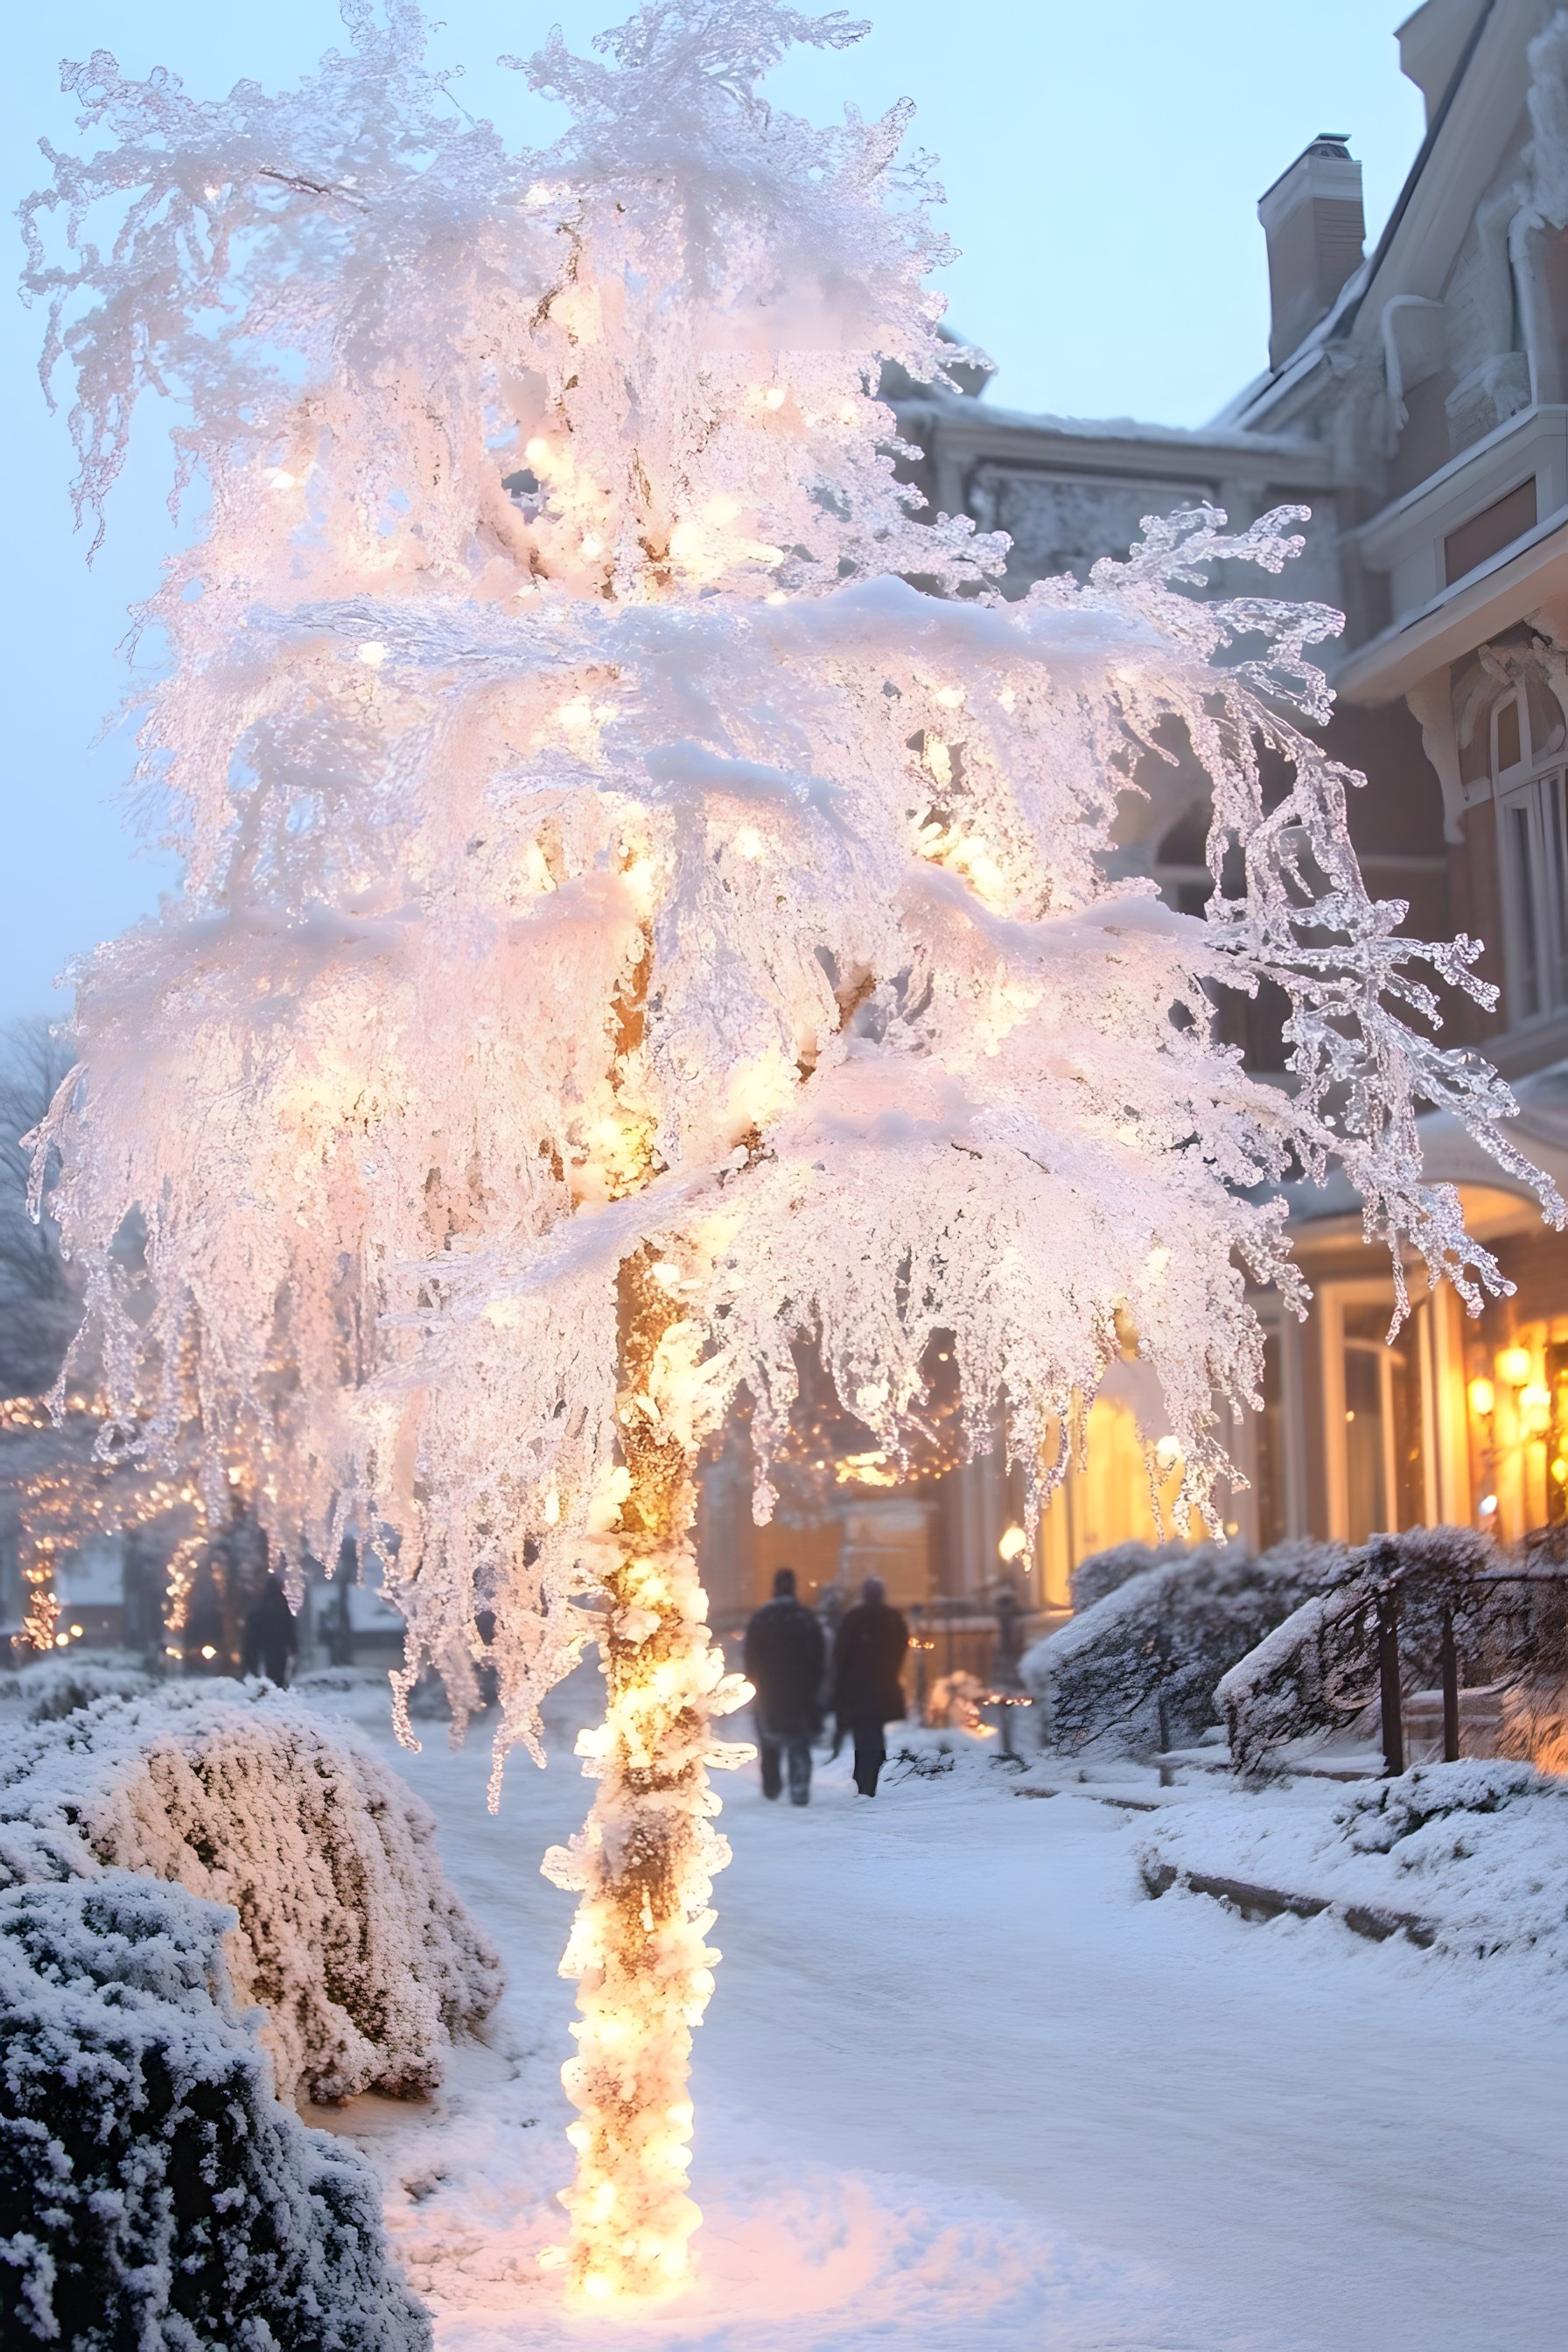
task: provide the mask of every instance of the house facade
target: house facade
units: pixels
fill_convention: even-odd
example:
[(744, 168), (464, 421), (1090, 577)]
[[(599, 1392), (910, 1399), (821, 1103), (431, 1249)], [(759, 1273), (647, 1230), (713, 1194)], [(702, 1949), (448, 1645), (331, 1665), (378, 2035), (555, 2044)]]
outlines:
[[(1351, 828), (1372, 889), (1407, 901), (1413, 934), (1479, 937), (1498, 1006), (1447, 1005), (1446, 1038), (1479, 1048), (1510, 1077), (1521, 1106), (1514, 1139), (1568, 1192), (1568, 21), (1549, 0), (1427, 0), (1398, 31), (1398, 65), (1425, 95), (1427, 132), (1385, 229), (1366, 250), (1360, 169), (1346, 135), (1319, 136), (1259, 199), (1273, 314), (1267, 366), (1208, 427), (1194, 431), (1010, 413), (971, 371), (958, 391), (894, 387), (900, 428), (932, 511), (963, 512), (1012, 538), (1006, 592), (1127, 551), (1143, 516), (1207, 500), (1240, 527), (1280, 503), (1310, 508), (1304, 554), (1279, 591), (1338, 606), (1347, 626), (1322, 655), (1338, 698), (1327, 747), (1368, 779), (1352, 802)], [(1348, 1190), (1297, 1199), (1291, 1230), (1315, 1302), (1306, 1326), (1259, 1298), (1267, 1335), (1266, 1410), (1235, 1428), (1233, 1452), (1251, 1483), (1228, 1499), (1228, 1526), (1255, 1544), (1306, 1534), (1358, 1539), (1384, 1528), (1458, 1520), (1510, 1537), (1568, 1514), (1568, 1239), (1543, 1227), (1532, 1197), (1444, 1117), (1424, 1120), (1427, 1173), (1459, 1186), (1470, 1230), (1491, 1246), (1515, 1290), (1472, 1320), (1448, 1288), (1419, 1301), (1392, 1348), (1393, 1277), (1384, 1251), (1366, 1247)], [(716, 1473), (704, 1517), (708, 1572), (720, 1611), (757, 1596), (773, 1562), (790, 1559), (816, 1587), (879, 1567), (903, 1600), (980, 1598), (1009, 1576), (1037, 1606), (1063, 1604), (1069, 1568), (1089, 1550), (1153, 1532), (1142, 1444), (1113, 1378), (1091, 1414), (1088, 1459), (1051, 1505), (1033, 1556), (1019, 1553), (1017, 1495), (994, 1459), (882, 1495), (847, 1475), (839, 1494), (765, 1530), (751, 1530), (742, 1477)], [(1151, 764), (1147, 797), (1124, 801), (1117, 859), (1188, 912), (1205, 902), (1207, 799), (1201, 773)], [(1289, 1085), (1277, 1013), (1262, 1002), (1219, 1014), (1255, 1070)], [(1258, 583), (1213, 580), (1210, 594)]]

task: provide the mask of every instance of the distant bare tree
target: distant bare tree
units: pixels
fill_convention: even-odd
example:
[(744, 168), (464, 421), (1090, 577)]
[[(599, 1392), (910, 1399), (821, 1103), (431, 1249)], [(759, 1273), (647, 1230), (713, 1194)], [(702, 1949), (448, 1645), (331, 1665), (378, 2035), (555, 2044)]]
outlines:
[(79, 1317), (79, 1305), (70, 1273), (60, 1255), (58, 1231), (47, 1213), (36, 1224), (26, 1210), (31, 1155), (19, 1140), (42, 1118), (72, 1058), (42, 1018), (18, 1020), (0, 1028), (0, 1393), (35, 1393), (52, 1383)]

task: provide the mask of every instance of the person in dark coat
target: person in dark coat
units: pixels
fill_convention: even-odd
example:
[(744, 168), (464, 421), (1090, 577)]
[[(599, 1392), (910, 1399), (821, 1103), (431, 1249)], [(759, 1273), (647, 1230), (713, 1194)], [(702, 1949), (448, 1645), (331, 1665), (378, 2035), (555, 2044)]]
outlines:
[(854, 1743), (854, 1780), (861, 1796), (874, 1797), (886, 1755), (884, 1726), (905, 1717), (907, 1709), (900, 1675), (910, 1638), (902, 1613), (887, 1604), (883, 1580), (874, 1576), (865, 1579), (859, 1602), (846, 1612), (839, 1624), (835, 1645), (830, 1690), (840, 1733), (847, 1730)]
[(820, 1695), (826, 1647), (816, 1615), (797, 1600), (794, 1569), (781, 1566), (774, 1573), (772, 1600), (752, 1616), (744, 1639), (743, 1671), (756, 1692), (754, 1716), (760, 1752), (763, 1792), (770, 1801), (778, 1798), (784, 1781), (780, 1764), (786, 1765), (790, 1802), (804, 1807), (809, 1801), (812, 1763), (810, 1741), (820, 1725)]
[(279, 1578), (269, 1573), (259, 1596), (247, 1614), (242, 1635), (242, 1671), (247, 1675), (262, 1674), (279, 1687), (286, 1687), (298, 1648), (297, 1628)]

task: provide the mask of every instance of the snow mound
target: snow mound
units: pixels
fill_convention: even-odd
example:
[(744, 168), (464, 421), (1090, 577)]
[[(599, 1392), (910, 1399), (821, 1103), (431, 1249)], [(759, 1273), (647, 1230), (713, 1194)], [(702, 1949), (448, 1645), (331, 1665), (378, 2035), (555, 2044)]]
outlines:
[(279, 2105), (253, 2021), (235, 2015), (222, 1951), (233, 1913), (171, 1887), (113, 1870), (89, 1882), (14, 1887), (0, 1894), (0, 2203), (11, 2230), (0, 2245), (0, 2332), (8, 2345), (35, 2339), (96, 2352), (132, 2347), (270, 2352), (287, 2345), (321, 2352), (417, 2352), (430, 2342), (429, 2324), (390, 2265), (371, 2169)]
[(256, 1683), (170, 1686), (153, 1698), (100, 1700), (59, 1720), (0, 1736), (0, 1884), (92, 1876), (105, 1865), (146, 1873), (235, 1908), (226, 1957), (236, 2000), (265, 2009), (262, 2039), (273, 2060), (281, 2095), (334, 2102), (366, 2088), (403, 2095), (438, 2083), (452, 2034), (478, 2024), (493, 2006), (502, 1981), (498, 1956), (447, 1883), (437, 1856), (434, 1817), (372, 1748), (342, 1725), (324, 1726), (297, 1703)]
[(132, 1697), (151, 1695), (159, 1687), (154, 1678), (143, 1670), (125, 1664), (100, 1664), (74, 1659), (68, 1663), (46, 1662), (0, 1677), (0, 1704), (19, 1706), (31, 1724), (58, 1719), (103, 1697)]
[(1146, 1885), (1193, 1872), (1418, 1919), (1432, 1928), (1436, 1948), (1473, 1960), (1509, 1951), (1529, 1952), (1552, 1971), (1568, 1969), (1568, 1785), (1514, 1760), (1424, 1765), (1325, 1805), (1320, 1790), (1271, 1790), (1219, 1797), (1164, 1814), (1138, 1857)]
[(1215, 1685), (1280, 1621), (1289, 1616), (1311, 1588), (1337, 1571), (1342, 1557), (1335, 1548), (1293, 1542), (1255, 1558), (1239, 1547), (1204, 1543), (1173, 1556), (1144, 1553), (1149, 1564), (1139, 1567), (1135, 1555), (1146, 1548), (1125, 1546), (1085, 1562), (1075, 1579), (1074, 1591), (1101, 1593), (1070, 1621), (1026, 1651), (1019, 1667), (1026, 1685), (1041, 1703), (1046, 1741), (1058, 1751), (1135, 1755), (1194, 1742), (1216, 1720)]
[[(804, 2175), (764, 2161), (744, 2166), (717, 2200), (708, 2197), (698, 2282), (677, 2305), (628, 2320), (594, 2320), (598, 2352), (857, 2352), (891, 2345), (934, 2352), (1143, 2352), (1173, 2340), (1154, 2280), (1133, 2266), (1053, 2237), (1023, 2211), (985, 2189), (813, 2166)], [(582, 2320), (570, 2315), (549, 2274), (533, 2274), (501, 2237), (487, 2263), (472, 2224), (453, 2226), (445, 2250), (431, 2236), (419, 2242), (434, 2257), (417, 2272), (432, 2306), (439, 2352), (563, 2352), (584, 2342)]]
[[(888, 1757), (879, 1786), (883, 1789), (896, 1788), (902, 1782), (948, 1782), (954, 1785), (1002, 1780), (1025, 1769), (1029, 1758), (1005, 1755), (995, 1727), (984, 1723), (923, 1726), (912, 1722), (889, 1727), (887, 1741)], [(1015, 1739), (1020, 1737), (1015, 1723)]]

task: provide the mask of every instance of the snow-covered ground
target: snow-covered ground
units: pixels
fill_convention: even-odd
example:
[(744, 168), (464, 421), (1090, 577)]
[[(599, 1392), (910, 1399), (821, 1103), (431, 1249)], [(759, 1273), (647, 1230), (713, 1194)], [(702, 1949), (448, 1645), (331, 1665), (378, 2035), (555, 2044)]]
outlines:
[[(720, 1985), (698, 2042), (696, 2193), (705, 2213), (700, 2287), (668, 2310), (637, 2319), (569, 2317), (536, 2250), (563, 2232), (551, 2196), (569, 2168), (560, 2084), (572, 1991), (554, 1976), (571, 1903), (538, 1875), (538, 1857), (586, 1808), (565, 1727), (595, 1703), (591, 1674), (560, 1696), (550, 1771), (513, 1761), (499, 1821), (484, 1812), (484, 1744), (451, 1754), (439, 1724), (401, 1768), (439, 1814), (447, 1869), (505, 1953), (511, 1985), (486, 2046), (460, 2051), (445, 2094), (424, 2106), (362, 2100), (331, 2119), (370, 2147), (388, 2184), (388, 2220), (412, 2278), (436, 2311), (440, 2352), (1535, 2352), (1565, 2340), (1568, 2189), (1568, 1991), (1544, 1973), (1359, 1940), (1333, 1919), (1249, 1925), (1201, 1895), (1143, 1896), (1136, 1862), (1152, 1824), (1081, 1795), (1023, 1801), (984, 1769), (892, 1786), (872, 1805), (857, 1803), (841, 1764), (820, 1775), (809, 1811), (764, 1805), (749, 1774), (723, 1785), (735, 1864), (718, 1884)], [(313, 1701), (384, 1722), (384, 1702), (368, 1688)], [(1197, 1790), (1178, 1798), (1189, 1839), (1208, 1800)]]

